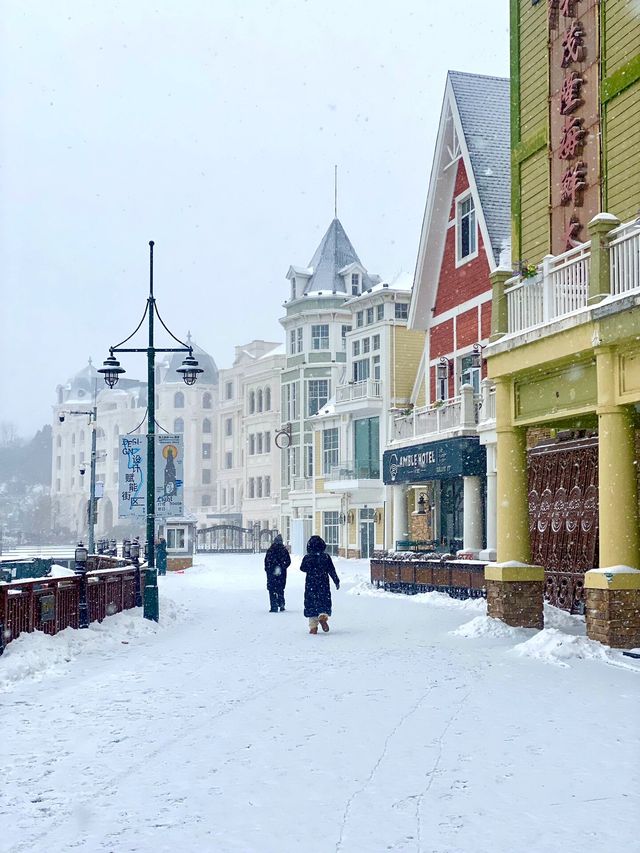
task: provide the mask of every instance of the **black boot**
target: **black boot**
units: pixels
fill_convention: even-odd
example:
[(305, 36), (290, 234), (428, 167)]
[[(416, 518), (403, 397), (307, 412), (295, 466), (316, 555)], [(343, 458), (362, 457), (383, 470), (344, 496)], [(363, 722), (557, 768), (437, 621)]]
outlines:
[(280, 611), (285, 611), (285, 603), (284, 594), (285, 593), (281, 592), (278, 595), (278, 603)]
[(278, 612), (278, 597), (276, 592), (269, 591), (270, 603), (270, 612)]

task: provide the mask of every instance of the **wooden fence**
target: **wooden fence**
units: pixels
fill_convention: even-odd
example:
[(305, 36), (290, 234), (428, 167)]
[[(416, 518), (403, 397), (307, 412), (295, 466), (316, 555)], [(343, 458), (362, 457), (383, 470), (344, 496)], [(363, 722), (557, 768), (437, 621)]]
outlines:
[(433, 591), (444, 592), (455, 598), (475, 598), (486, 597), (484, 578), (485, 562), (459, 559), (452, 559), (447, 555), (435, 558), (427, 553), (403, 552), (375, 552), (370, 562), (371, 582), (377, 586), (395, 592), (410, 594)]
[[(40, 578), (17, 581), (0, 585), (0, 654), (8, 643), (24, 632), (40, 631), (52, 635), (68, 627), (78, 628), (80, 592), (83, 579), (80, 575), (58, 578)], [(105, 617), (135, 607), (136, 577), (137, 567), (129, 565), (121, 568), (97, 569), (86, 574), (89, 620), (101, 622)]]

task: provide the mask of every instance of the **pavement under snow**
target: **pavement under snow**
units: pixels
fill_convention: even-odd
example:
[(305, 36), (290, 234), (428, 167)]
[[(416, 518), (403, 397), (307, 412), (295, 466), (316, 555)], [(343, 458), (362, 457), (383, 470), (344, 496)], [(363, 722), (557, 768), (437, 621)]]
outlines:
[(10, 644), (0, 662), (0, 718), (2, 769), (0, 792), (0, 851), (99, 851), (171, 853), (375, 853), (389, 850), (428, 853), (585, 853), (636, 849), (639, 835), (640, 756), (638, 718), (640, 663), (585, 639), (583, 620), (548, 608), (546, 631), (516, 630), (487, 618), (483, 601), (457, 602), (437, 593), (408, 597), (371, 590), (366, 562), (335, 560), (342, 588), (333, 594), (334, 608), (330, 634), (310, 636), (302, 612), (303, 579), (297, 559), (289, 571), (286, 613), (269, 614), (261, 556), (218, 556), (186, 572), (161, 578), (161, 624), (146, 623), (139, 611), (119, 614), (85, 631), (68, 630), (55, 637), (27, 634)]

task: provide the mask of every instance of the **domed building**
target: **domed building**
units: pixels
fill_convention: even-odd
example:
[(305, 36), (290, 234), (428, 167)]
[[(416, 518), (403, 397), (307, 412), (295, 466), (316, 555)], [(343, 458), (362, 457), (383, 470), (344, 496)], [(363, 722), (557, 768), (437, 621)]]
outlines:
[[(107, 388), (101, 375), (89, 359), (89, 363), (56, 389), (57, 399), (53, 408), (52, 525), (55, 529), (67, 529), (73, 537), (86, 537), (90, 483), (91, 433), (94, 425), (90, 416), (93, 406), (97, 406), (96, 431), (96, 479), (104, 492), (97, 503), (96, 537), (126, 533), (143, 533), (142, 525), (118, 518), (118, 501), (120, 437), (126, 434), (146, 434), (147, 383), (123, 376), (114, 389)], [(168, 354), (166, 359), (156, 361), (156, 432), (183, 433), (185, 449), (184, 480), (185, 512), (196, 515), (207, 512), (216, 503), (214, 413), (218, 397), (218, 370), (214, 359), (187, 337), (202, 370), (195, 385), (186, 387), (176, 370), (185, 358), (183, 353)]]

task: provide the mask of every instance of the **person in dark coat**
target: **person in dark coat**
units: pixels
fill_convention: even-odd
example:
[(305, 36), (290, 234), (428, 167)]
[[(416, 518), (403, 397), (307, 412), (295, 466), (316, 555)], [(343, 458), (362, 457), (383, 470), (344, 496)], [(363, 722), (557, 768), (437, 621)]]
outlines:
[(156, 564), (159, 575), (166, 575), (167, 569), (167, 544), (164, 537), (160, 536), (156, 546)]
[(270, 612), (285, 611), (285, 602), (284, 593), (287, 576), (287, 569), (291, 561), (289, 553), (283, 542), (282, 536), (278, 534), (269, 548), (265, 556), (264, 565), (267, 576), (267, 587), (270, 598)]
[(306, 574), (304, 601), (304, 615), (309, 619), (309, 634), (318, 634), (318, 624), (325, 633), (329, 631), (328, 619), (332, 611), (332, 602), (329, 581), (330, 576), (338, 590), (340, 582), (330, 556), (326, 551), (326, 544), (320, 536), (314, 535), (310, 539), (307, 545), (307, 552), (299, 569)]

